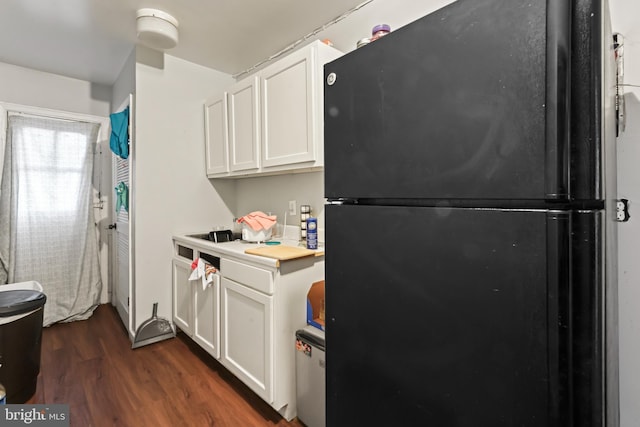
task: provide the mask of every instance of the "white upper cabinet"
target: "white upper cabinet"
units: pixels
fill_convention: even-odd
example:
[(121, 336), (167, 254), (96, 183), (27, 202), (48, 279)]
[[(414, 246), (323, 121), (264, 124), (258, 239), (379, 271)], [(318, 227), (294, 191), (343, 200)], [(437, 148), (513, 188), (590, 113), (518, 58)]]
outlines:
[(318, 158), (317, 145), (323, 141), (317, 141), (317, 116), (322, 113), (316, 102), (318, 95), (313, 89), (316, 78), (313, 49), (305, 49), (294, 53), (267, 68), (261, 73), (262, 115), (262, 164), (264, 168), (304, 162), (315, 162)]
[(227, 102), (228, 109), (229, 159), (231, 172), (257, 170), (259, 166), (260, 133), (259, 110), (259, 78), (255, 76), (240, 81), (228, 89)]
[(219, 97), (213, 98), (205, 102), (205, 142), (206, 170), (208, 176), (219, 174), (225, 175), (229, 171), (228, 164), (227, 139), (228, 141), (227, 124), (227, 110), (226, 93)]
[[(324, 164), (323, 146), (324, 142), (323, 129), (323, 65), (341, 56), (341, 52), (319, 41), (314, 42), (277, 61), (247, 78), (239, 81), (227, 90), (225, 99), (227, 116), (226, 121), (216, 120), (218, 116), (210, 113), (207, 117), (207, 177), (244, 177), (305, 171), (321, 170)], [(222, 156), (217, 162), (228, 164), (228, 168), (209, 169), (209, 152)], [(226, 139), (209, 136), (227, 135)]]

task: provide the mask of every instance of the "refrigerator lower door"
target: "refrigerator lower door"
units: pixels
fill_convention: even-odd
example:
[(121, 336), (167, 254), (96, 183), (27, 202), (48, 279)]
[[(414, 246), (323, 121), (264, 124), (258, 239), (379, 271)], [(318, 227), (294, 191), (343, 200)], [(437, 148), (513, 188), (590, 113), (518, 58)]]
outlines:
[(557, 426), (601, 426), (606, 404), (603, 395), (603, 288), (602, 211), (560, 212), (541, 210), (510, 210), (449, 208), (330, 205), (326, 207), (326, 304), (327, 424), (333, 427), (361, 425), (404, 425), (522, 427)]

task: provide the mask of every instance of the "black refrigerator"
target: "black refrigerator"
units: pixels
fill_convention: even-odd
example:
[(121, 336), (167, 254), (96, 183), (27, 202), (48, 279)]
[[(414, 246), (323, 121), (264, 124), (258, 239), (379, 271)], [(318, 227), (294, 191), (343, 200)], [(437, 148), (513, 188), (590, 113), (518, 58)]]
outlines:
[(327, 426), (542, 427), (618, 427), (615, 165), (615, 70), (613, 44), (606, 0), (458, 0), (328, 64), (324, 67), (325, 121), (326, 324)]

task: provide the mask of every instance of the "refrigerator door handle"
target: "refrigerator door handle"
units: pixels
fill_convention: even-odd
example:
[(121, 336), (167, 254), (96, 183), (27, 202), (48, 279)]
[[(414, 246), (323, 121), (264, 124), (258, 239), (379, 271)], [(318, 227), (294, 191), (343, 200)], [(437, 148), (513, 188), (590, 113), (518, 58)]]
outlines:
[(548, 336), (549, 386), (549, 414), (551, 420), (557, 420), (557, 425), (573, 425), (571, 418), (573, 413), (572, 382), (572, 358), (571, 277), (571, 263), (569, 258), (570, 250), (571, 216), (566, 212), (549, 212), (547, 220), (547, 261), (548, 307), (547, 314)]
[(546, 101), (545, 184), (545, 191), (547, 199), (566, 199), (569, 195), (569, 165), (570, 117), (571, 41), (570, 35), (571, 27), (571, 2), (557, 1), (547, 2), (548, 11), (547, 16), (546, 68), (547, 74)]

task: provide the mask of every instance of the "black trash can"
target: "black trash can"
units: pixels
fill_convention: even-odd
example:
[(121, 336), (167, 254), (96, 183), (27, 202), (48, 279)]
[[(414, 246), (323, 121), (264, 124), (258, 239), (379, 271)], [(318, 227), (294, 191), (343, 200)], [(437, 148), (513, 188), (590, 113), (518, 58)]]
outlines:
[[(43, 292), (32, 289), (3, 290), (4, 286), (0, 286), (0, 383), (6, 388), (6, 401), (10, 404), (18, 404), (27, 402), (35, 393), (37, 384), (37, 379), (40, 369), (41, 343), (44, 305), (47, 299)], [(5, 285), (11, 289), (12, 285)]]

